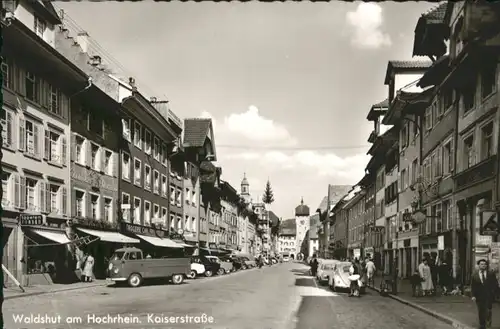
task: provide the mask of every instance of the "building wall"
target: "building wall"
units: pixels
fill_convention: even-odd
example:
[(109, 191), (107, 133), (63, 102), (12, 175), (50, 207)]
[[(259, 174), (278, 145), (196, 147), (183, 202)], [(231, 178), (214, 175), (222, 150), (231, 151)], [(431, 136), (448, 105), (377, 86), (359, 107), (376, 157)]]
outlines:
[(282, 253), (287, 252), (296, 256), (300, 251), (300, 247), (297, 247), (297, 239), (295, 235), (280, 235), (279, 240), (278, 238), (279, 244), (279, 252)]
[(185, 163), (185, 173), (183, 185), (184, 187), (184, 203), (183, 210), (184, 222), (183, 224), (184, 236), (190, 239), (198, 239), (199, 217), (200, 217), (199, 208), (200, 204), (199, 193), (199, 188), (198, 171), (195, 165), (189, 162)]
[(396, 82), (394, 83), (395, 91), (397, 91), (403, 88), (405, 92), (419, 92), (423, 91), (420, 87), (416, 86), (416, 82), (421, 78), (423, 74), (421, 73), (410, 73), (403, 72), (395, 74), (394, 81)]
[[(33, 8), (29, 4), (27, 0), (21, 0), (14, 13), (16, 19), (22, 23), (32, 31), (36, 33), (35, 28), (35, 12)], [(42, 35), (39, 35), (46, 43), (54, 47), (55, 26), (46, 22), (46, 28)]]
[(376, 188), (375, 197), (375, 222), (376, 226), (384, 226), (385, 218), (385, 194), (386, 180), (385, 165), (382, 165), (377, 171), (377, 178), (375, 184), (375, 190)]
[(299, 251), (306, 237), (306, 233), (309, 231), (310, 227), (310, 217), (308, 216), (296, 216), (296, 231), (297, 229), (296, 236), (296, 245), (298, 249)]

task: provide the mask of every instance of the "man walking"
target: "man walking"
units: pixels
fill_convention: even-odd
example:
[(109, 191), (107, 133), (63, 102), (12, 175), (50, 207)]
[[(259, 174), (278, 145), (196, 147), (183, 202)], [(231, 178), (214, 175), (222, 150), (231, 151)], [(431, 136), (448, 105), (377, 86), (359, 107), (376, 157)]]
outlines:
[(492, 307), (498, 287), (498, 282), (495, 274), (488, 270), (488, 262), (484, 259), (477, 261), (478, 269), (473, 275), (471, 281), (471, 286), (472, 300), (476, 302), (478, 311), (479, 325), (479, 329), (485, 329), (491, 327)]
[(374, 281), (374, 276), (376, 269), (374, 262), (370, 259), (367, 259), (366, 266), (365, 264), (366, 269), (367, 281), (367, 285), (372, 285), (373, 287)]

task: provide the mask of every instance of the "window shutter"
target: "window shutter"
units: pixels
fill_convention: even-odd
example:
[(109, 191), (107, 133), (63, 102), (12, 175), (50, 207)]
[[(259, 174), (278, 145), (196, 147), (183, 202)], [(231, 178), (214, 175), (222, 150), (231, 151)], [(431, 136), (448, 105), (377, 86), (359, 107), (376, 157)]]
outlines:
[(25, 131), (25, 120), (21, 118), (19, 118), (19, 150), (23, 152), (24, 152), (26, 148), (25, 143), (26, 134)]
[(51, 213), (52, 212), (51, 193), (51, 187), (50, 183), (46, 183), (45, 186), (45, 190), (42, 192), (45, 193), (45, 208), (47, 213)]
[(114, 153), (113, 151), (111, 161), (112, 173), (113, 177), (117, 177), (118, 167), (120, 164), (118, 160), (118, 153)]
[(26, 77), (26, 73), (24, 69), (23, 68), (16, 65), (15, 67), (16, 69), (16, 75), (17, 79), (15, 79), (17, 82), (17, 90), (21, 95), (26, 96), (25, 81)]
[(51, 105), (52, 97), (51, 90), (52, 92), (51, 85), (46, 81), (41, 79), (40, 84), (40, 104), (42, 107), (51, 109)]
[(19, 208), (21, 207), (21, 187), (20, 176), (17, 174), (13, 174), (14, 176), (14, 207)]
[(453, 138), (450, 142), (450, 162), (449, 167), (450, 165), (450, 171), (453, 171), (455, 167), (455, 147)]
[(40, 140), (40, 135), (42, 131), (42, 130), (38, 124), (33, 124), (33, 133), (34, 149), (34, 153), (35, 157), (40, 157), (40, 149), (41, 145)]
[(105, 165), (107, 163), (105, 162), (106, 156), (106, 152), (104, 149), (100, 148), (99, 151), (98, 150), (100, 160), (99, 163), (100, 168), (98, 169), (102, 172), (104, 172), (107, 174), (109, 173), (105, 171), (107, 169)]
[(84, 147), (85, 152), (85, 156), (84, 165), (88, 166), (86, 167), (91, 167), (92, 165), (92, 156), (91, 151), (92, 145), (90, 141), (88, 140), (87, 139), (84, 143), (85, 149)]
[(99, 213), (98, 218), (102, 220), (104, 220), (105, 216), (104, 215), (104, 207), (105, 201), (103, 196), (101, 195), (99, 198)]
[(76, 191), (77, 190), (73, 189), (71, 191), (71, 214), (67, 214), (70, 215), (72, 217), (76, 217), (77, 215), (77, 204), (76, 195)]
[(20, 180), (20, 206), (18, 206), (22, 209), (26, 209), (26, 203), (27, 205), (26, 198), (26, 177), (21, 177)]
[(3, 141), (3, 145), (6, 145), (12, 147), (14, 143), (13, 138), (13, 116), (11, 112), (7, 111), (6, 112), (6, 125), (5, 129), (6, 133), (5, 136), (6, 140)]
[(92, 197), (90, 193), (86, 192), (85, 195), (85, 212), (84, 217), (88, 218), (92, 218), (91, 203), (91, 199)]
[(50, 132), (49, 130), (45, 130), (44, 148), (44, 159), (49, 160), (50, 158), (50, 153), (51, 149), (50, 142)]
[(68, 118), (69, 111), (70, 105), (70, 99), (62, 92), (59, 93), (60, 101), (60, 111), (63, 118)]
[(63, 186), (62, 189), (62, 198), (61, 196), (62, 202), (62, 213), (65, 217), (66, 216), (68, 215), (67, 202), (67, 188)]
[(45, 183), (41, 181), (39, 181), (37, 185), (38, 185), (39, 201), (38, 207), (38, 211), (42, 212), (46, 212), (46, 196)]
[[(66, 136), (62, 136), (61, 145), (61, 161), (63, 166), (67, 166), (67, 141)], [(74, 146), (73, 144), (73, 148), (77, 148)]]
[(71, 161), (73, 161), (73, 162), (77, 160), (77, 153), (76, 148), (77, 150), (76, 143), (76, 135), (72, 134), (71, 137)]

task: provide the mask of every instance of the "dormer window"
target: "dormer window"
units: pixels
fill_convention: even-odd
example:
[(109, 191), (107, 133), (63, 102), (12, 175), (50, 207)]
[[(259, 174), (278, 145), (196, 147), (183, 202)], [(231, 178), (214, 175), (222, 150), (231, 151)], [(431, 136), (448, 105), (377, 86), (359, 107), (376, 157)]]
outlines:
[(47, 27), (45, 21), (36, 16), (34, 18), (34, 31), (39, 37), (43, 38), (44, 36), (45, 31)]

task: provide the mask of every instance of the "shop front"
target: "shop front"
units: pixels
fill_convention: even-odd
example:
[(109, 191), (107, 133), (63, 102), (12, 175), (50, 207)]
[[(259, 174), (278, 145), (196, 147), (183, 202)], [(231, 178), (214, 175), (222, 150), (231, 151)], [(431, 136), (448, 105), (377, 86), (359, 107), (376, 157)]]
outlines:
[[(421, 254), (419, 254), (419, 247), (421, 250), (422, 241), (419, 237), (419, 228), (412, 228), (407, 230), (398, 231), (396, 241), (393, 246), (395, 255), (391, 257), (389, 264), (393, 264), (394, 258), (396, 256), (399, 277), (406, 278), (410, 277), (418, 267), (419, 262), (421, 258)], [(427, 245), (424, 240), (423, 245)], [(432, 240), (428, 240), (430, 244)]]
[(128, 236), (133, 236), (140, 239), (139, 246), (143, 251), (144, 254), (153, 258), (174, 257), (182, 257), (186, 256), (186, 248), (192, 246), (183, 242), (183, 236), (175, 232), (171, 232), (155, 226), (146, 226), (128, 223), (123, 223), (122, 228), (122, 232)]
[(138, 239), (129, 237), (119, 232), (119, 226), (111, 224), (106, 222), (94, 220), (82, 220), (80, 219), (73, 222), (72, 238), (79, 241), (93, 241), (75, 245), (78, 247), (76, 254), (77, 259), (82, 259), (86, 253), (94, 258), (94, 274), (97, 279), (102, 279), (106, 278), (106, 273), (109, 260), (115, 251), (117, 249), (128, 246), (136, 245), (140, 243)]

